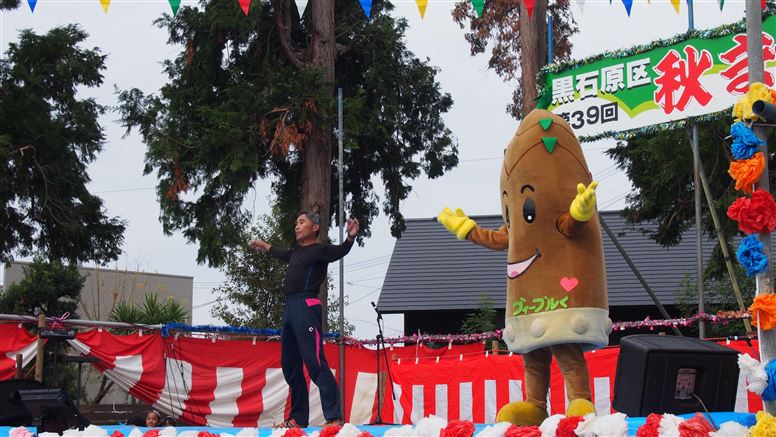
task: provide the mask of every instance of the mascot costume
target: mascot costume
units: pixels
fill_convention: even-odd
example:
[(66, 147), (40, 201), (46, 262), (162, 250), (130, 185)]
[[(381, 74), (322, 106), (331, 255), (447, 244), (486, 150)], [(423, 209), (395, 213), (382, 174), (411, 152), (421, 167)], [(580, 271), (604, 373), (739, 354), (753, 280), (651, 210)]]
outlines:
[(507, 304), (503, 339), (511, 351), (522, 354), (525, 370), (526, 401), (513, 402), (501, 407), (496, 420), (521, 425), (539, 425), (547, 416), (547, 401), (550, 382), (550, 363), (554, 355), (564, 378), (569, 402), (566, 415), (583, 415), (594, 412), (587, 366), (583, 352), (606, 346), (612, 325), (609, 317), (602, 241), (596, 207), (595, 188), (578, 140), (567, 122), (558, 116), (545, 110), (534, 110), (523, 119), (505, 151), (500, 177), (500, 196), (504, 223), (499, 230), (482, 229), (459, 208), (454, 212), (446, 207), (437, 220), (458, 237), (494, 250), (507, 250)]

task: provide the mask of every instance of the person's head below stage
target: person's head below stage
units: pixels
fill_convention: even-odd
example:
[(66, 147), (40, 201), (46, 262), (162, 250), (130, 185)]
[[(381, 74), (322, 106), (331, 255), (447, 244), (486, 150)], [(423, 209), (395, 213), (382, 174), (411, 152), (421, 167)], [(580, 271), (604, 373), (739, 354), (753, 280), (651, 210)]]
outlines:
[(297, 242), (301, 246), (307, 246), (316, 243), (321, 223), (321, 218), (318, 213), (308, 210), (303, 210), (298, 213), (295, 224), (295, 234)]
[(175, 426), (178, 424), (177, 423), (176, 419), (171, 416), (167, 416), (162, 422), (162, 426)]
[(161, 414), (154, 410), (152, 410), (147, 413), (145, 423), (147, 427), (155, 427), (160, 426), (161, 418)]

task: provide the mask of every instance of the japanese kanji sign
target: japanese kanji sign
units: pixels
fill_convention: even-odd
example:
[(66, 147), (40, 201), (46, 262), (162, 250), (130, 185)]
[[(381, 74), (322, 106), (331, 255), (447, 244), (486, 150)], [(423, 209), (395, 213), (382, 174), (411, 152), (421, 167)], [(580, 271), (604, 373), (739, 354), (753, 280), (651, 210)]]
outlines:
[[(742, 31), (712, 38), (694, 38), (663, 46), (652, 44), (650, 49), (625, 51), (631, 55), (609, 54), (574, 63), (575, 67), (547, 69), (539, 105), (565, 118), (583, 139), (597, 137), (687, 118), (729, 110), (738, 98), (748, 90), (747, 35)], [(766, 85), (773, 87), (776, 74), (776, 15), (764, 18), (762, 41)]]

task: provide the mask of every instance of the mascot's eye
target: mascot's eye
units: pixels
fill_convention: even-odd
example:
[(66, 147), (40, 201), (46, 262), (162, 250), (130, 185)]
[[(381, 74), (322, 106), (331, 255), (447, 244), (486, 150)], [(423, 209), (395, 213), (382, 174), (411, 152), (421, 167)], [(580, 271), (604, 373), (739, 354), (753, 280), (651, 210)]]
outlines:
[(505, 206), (505, 221), (508, 228), (511, 228), (510, 223), (509, 207), (507, 206)]
[(530, 198), (527, 198), (523, 206), (523, 217), (528, 224), (533, 223), (536, 217), (536, 210), (534, 201)]

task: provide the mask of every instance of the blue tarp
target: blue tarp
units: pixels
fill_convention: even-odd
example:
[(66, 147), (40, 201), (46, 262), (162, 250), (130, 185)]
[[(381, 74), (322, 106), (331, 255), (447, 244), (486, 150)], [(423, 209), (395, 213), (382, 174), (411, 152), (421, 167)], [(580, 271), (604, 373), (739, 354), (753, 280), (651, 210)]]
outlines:
[[(712, 412), (711, 417), (717, 425), (731, 421), (737, 422), (747, 427), (752, 427), (755, 423), (755, 415), (750, 413)], [(214, 434), (219, 434), (224, 433), (235, 435), (244, 428), (224, 428), (202, 427), (175, 427), (179, 434), (184, 431), (207, 431)], [(372, 426), (362, 425), (357, 427), (362, 431), (367, 431), (377, 437), (383, 436), (388, 429), (400, 426)], [(119, 431), (127, 437), (136, 426), (129, 426), (121, 425), (119, 426), (100, 426), (105, 429), (109, 437), (115, 431)], [(629, 435), (635, 436), (637, 429), (645, 422), (646, 418), (642, 417), (626, 419), (629, 427)], [(272, 433), (272, 429), (268, 428), (260, 428), (258, 431), (258, 437), (267, 437)], [(8, 437), (11, 427), (0, 427), (0, 437)], [(488, 425), (476, 425), (475, 436)], [(315, 427), (306, 428), (307, 434), (320, 429)], [(693, 417), (695, 413), (681, 415), (681, 417), (688, 418)], [(136, 427), (143, 432), (147, 431), (150, 428), (140, 427)], [(35, 432), (35, 428), (28, 428), (32, 431)]]

